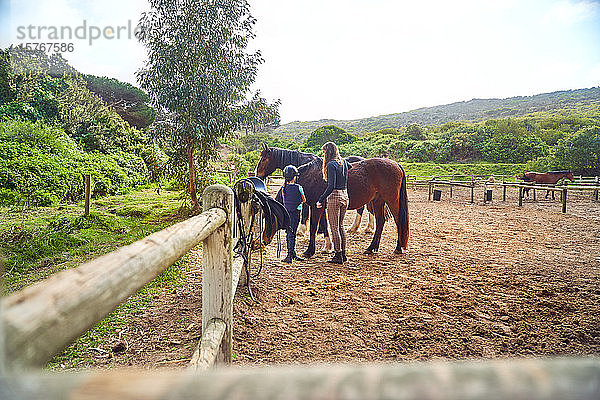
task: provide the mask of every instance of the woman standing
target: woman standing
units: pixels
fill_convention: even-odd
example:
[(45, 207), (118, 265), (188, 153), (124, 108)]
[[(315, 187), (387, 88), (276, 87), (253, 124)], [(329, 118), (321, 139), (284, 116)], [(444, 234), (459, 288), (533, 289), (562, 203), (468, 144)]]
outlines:
[(346, 236), (343, 225), (344, 217), (348, 207), (347, 180), (350, 164), (341, 158), (337, 146), (331, 142), (326, 142), (322, 148), (324, 157), (323, 170), (323, 176), (327, 184), (327, 188), (317, 202), (317, 207), (321, 207), (323, 202), (327, 199), (327, 217), (331, 231), (335, 254), (329, 262), (341, 264), (347, 260), (346, 253)]

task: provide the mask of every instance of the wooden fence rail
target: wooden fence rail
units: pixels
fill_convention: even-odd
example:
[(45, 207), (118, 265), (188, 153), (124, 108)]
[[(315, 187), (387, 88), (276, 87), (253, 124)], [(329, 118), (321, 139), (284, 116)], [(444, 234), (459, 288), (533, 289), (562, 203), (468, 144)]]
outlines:
[(596, 358), (501, 360), (394, 364), (389, 363), (377, 364), (284, 367), (275, 366), (247, 369), (217, 369), (199, 374), (185, 371), (88, 371), (75, 374), (23, 374), (0, 377), (0, 398), (12, 399), (77, 400), (100, 400), (167, 399), (171, 400), (216, 399), (283, 399), (290, 400), (335, 399), (477, 400), (501, 399), (556, 400), (560, 399), (597, 400), (600, 396), (600, 360)]
[[(524, 190), (529, 189), (533, 191), (533, 199), (536, 200), (536, 190), (545, 190), (561, 193), (562, 212), (566, 214), (567, 204), (567, 196), (569, 191), (589, 191), (593, 192), (593, 197), (596, 202), (599, 199), (600, 185), (596, 184), (592, 185), (571, 183), (555, 186), (539, 184), (516, 182), (508, 182), (504, 181), (500, 182), (486, 180), (480, 181), (474, 180), (470, 182), (466, 181), (454, 181), (430, 179), (426, 181), (412, 182), (413, 186), (419, 185), (428, 187), (428, 199), (430, 202), (436, 186), (448, 186), (450, 195), (452, 197), (454, 187), (461, 187), (470, 189), (471, 193), (471, 203), (474, 203), (474, 193), (476, 187), (483, 187), (483, 195), (484, 203), (487, 203), (487, 191), (492, 187), (502, 187), (503, 192), (502, 201), (506, 201), (507, 188), (515, 188), (519, 190), (518, 205), (522, 207), (523, 203)], [(595, 181), (599, 180), (594, 178)]]
[[(199, 215), (155, 233), (139, 241), (73, 269), (63, 271), (44, 281), (2, 299), (0, 305), (3, 334), (2, 357), (7, 367), (19, 369), (42, 366), (79, 336), (94, 326), (120, 304), (198, 244), (204, 240), (204, 277), (210, 279), (203, 289), (203, 329), (207, 328), (210, 321), (216, 318), (225, 321), (226, 327), (220, 359), (225, 361), (230, 360), (231, 342), (231, 319), (233, 283), (238, 281), (241, 268), (239, 261), (234, 269), (232, 257), (233, 191), (221, 184), (208, 187), (204, 194), (204, 206), (206, 211)], [(237, 276), (233, 279), (234, 270)]]

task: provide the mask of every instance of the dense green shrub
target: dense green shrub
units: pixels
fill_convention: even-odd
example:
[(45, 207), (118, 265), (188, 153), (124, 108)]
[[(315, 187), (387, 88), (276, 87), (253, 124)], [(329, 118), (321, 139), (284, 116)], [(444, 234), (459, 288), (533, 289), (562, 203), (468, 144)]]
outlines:
[(557, 164), (582, 174), (591, 174), (595, 175), (600, 174), (600, 127), (595, 127), (585, 128), (574, 135), (559, 142), (557, 146), (555, 156)]
[(94, 193), (96, 197), (103, 195), (121, 193), (129, 187), (144, 183), (147, 177), (147, 167), (140, 157), (121, 151), (116, 151), (112, 154), (86, 153), (60, 128), (46, 125), (41, 122), (35, 122), (11, 120), (2, 120), (0, 124), (0, 188), (4, 189), (0, 195), (0, 201), (4, 204), (26, 203), (30, 205), (45, 206), (53, 205), (61, 201), (73, 201), (81, 198), (83, 193), (82, 173), (91, 173), (95, 188)]
[(322, 145), (328, 142), (334, 142), (339, 146), (355, 142), (358, 138), (357, 136), (349, 133), (342, 129), (332, 125), (321, 127), (312, 132), (304, 143), (302, 147), (304, 150), (314, 152), (312, 153), (320, 154)]

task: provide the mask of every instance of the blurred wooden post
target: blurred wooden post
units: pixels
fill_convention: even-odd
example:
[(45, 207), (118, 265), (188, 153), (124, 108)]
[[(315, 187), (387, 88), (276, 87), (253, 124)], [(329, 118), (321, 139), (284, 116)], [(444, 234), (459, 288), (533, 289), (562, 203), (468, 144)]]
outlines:
[(519, 197), (518, 204), (520, 208), (523, 204), (523, 188), (521, 187), (519, 187)]
[(567, 201), (567, 188), (563, 188), (562, 191), (562, 213), (566, 213)]
[(453, 176), (452, 174), (450, 187), (449, 190), (449, 194), (451, 199), (453, 196), (453, 184), (452, 184), (455, 178), (454, 174)]
[(504, 175), (502, 179), (503, 189), (503, 202), (507, 201), (506, 200), (506, 193), (507, 189)]
[(431, 200), (433, 185), (432, 181), (429, 182), (428, 193), (428, 201), (432, 201)]
[[(594, 191), (594, 195), (595, 201), (598, 201), (599, 199), (599, 190), (596, 188)], [(596, 176), (595, 181), (595, 185), (597, 188), (600, 184), (600, 177), (598, 176)]]
[(474, 193), (475, 183), (474, 178), (472, 178), (471, 185), (471, 203), (474, 203)]
[(84, 175), (85, 195), (85, 209), (84, 213), (85, 217), (90, 215), (90, 211), (91, 189), (91, 177), (88, 173)]
[(216, 360), (217, 363), (231, 363), (233, 311), (233, 261), (232, 252), (234, 195), (232, 189), (222, 185), (213, 185), (206, 188), (203, 194), (203, 209), (207, 210), (218, 207), (226, 212), (226, 222), (203, 241), (202, 311), (202, 330), (204, 333), (214, 319), (221, 320), (225, 323), (226, 327)]

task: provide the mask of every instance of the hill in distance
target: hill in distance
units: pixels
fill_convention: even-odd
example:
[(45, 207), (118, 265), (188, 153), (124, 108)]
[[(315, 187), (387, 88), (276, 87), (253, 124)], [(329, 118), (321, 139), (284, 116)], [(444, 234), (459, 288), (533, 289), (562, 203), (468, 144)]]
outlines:
[(456, 121), (474, 122), (491, 119), (518, 117), (540, 113), (547, 115), (555, 115), (576, 114), (582, 112), (588, 115), (593, 114), (600, 118), (600, 87), (594, 88), (560, 91), (529, 96), (524, 96), (501, 99), (475, 99), (443, 105), (416, 109), (411, 111), (353, 120), (339, 120), (325, 119), (316, 121), (304, 122), (297, 121), (282, 125), (275, 129), (272, 134), (305, 138), (314, 130), (325, 125), (335, 125), (347, 131), (358, 135), (386, 128), (399, 128), (414, 124), (425, 126), (434, 126)]

